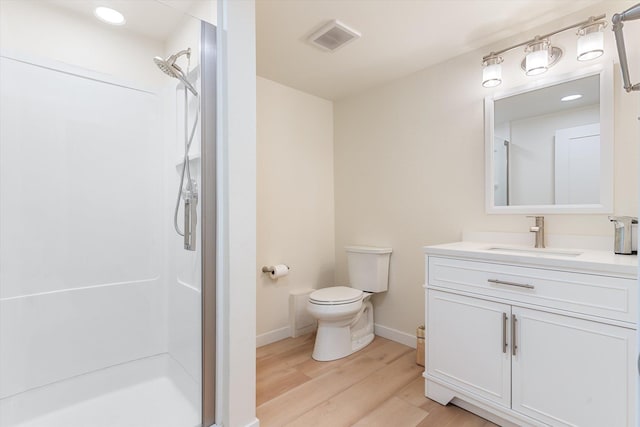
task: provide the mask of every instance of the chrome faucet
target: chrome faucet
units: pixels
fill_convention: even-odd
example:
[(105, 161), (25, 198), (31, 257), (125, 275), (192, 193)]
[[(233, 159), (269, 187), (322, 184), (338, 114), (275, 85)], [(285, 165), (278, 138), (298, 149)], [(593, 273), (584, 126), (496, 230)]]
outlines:
[(535, 233), (535, 248), (545, 248), (544, 222), (544, 216), (527, 216), (530, 218), (535, 218), (535, 225), (530, 227), (529, 231)]

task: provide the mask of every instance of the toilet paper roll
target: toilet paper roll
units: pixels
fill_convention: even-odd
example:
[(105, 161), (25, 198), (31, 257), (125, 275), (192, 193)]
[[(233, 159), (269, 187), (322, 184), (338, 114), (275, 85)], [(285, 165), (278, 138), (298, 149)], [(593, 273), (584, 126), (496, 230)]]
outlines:
[(285, 276), (287, 275), (289, 271), (289, 267), (285, 265), (281, 264), (279, 264), (274, 266), (274, 269), (270, 274), (271, 279), (275, 280), (279, 278), (280, 277)]

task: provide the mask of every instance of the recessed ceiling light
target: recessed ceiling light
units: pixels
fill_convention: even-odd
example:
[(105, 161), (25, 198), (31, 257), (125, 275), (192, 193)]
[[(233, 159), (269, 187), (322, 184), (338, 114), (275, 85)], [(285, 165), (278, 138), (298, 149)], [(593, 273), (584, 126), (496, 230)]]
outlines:
[(94, 11), (95, 16), (102, 21), (109, 24), (114, 25), (124, 25), (126, 21), (123, 15), (119, 12), (111, 8), (105, 7), (97, 7)]
[(560, 99), (563, 101), (563, 102), (576, 100), (582, 97), (582, 95), (580, 94), (574, 94), (572, 95), (568, 95)]

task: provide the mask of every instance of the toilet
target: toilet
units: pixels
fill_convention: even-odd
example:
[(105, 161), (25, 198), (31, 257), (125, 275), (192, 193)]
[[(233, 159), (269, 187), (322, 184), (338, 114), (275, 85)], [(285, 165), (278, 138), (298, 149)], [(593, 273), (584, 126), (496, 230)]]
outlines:
[(346, 251), (350, 286), (336, 286), (319, 289), (311, 293), (307, 305), (307, 310), (318, 322), (317, 333), (312, 358), (318, 361), (328, 361), (343, 358), (367, 346), (374, 338), (374, 329), (373, 306), (370, 297), (375, 293), (388, 291), (389, 262), (392, 249), (388, 248), (357, 246), (347, 246)]

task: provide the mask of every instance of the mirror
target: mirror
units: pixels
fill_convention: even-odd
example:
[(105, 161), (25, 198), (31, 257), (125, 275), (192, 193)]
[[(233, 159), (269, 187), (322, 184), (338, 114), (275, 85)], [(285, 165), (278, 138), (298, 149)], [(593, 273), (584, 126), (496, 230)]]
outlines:
[(577, 73), (552, 80), (537, 81), (525, 87), (485, 98), (485, 144), (487, 213), (610, 213), (612, 209), (613, 186), (613, 106), (611, 70), (599, 67), (588, 72)]

